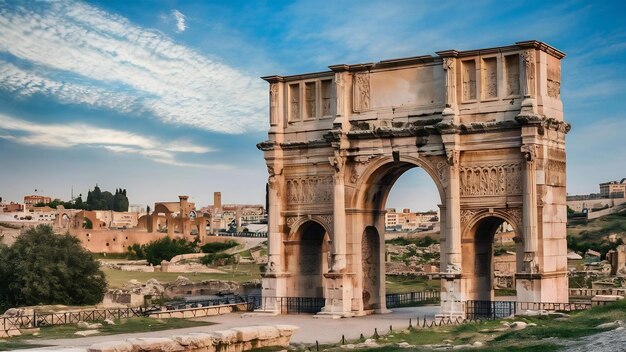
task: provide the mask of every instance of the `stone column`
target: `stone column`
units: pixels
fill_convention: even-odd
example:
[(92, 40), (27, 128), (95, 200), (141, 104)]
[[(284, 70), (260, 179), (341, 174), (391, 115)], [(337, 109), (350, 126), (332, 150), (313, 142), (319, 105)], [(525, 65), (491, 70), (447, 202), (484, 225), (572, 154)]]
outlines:
[(268, 263), (262, 279), (262, 311), (280, 314), (280, 306), (275, 297), (285, 297), (287, 293), (286, 286), (286, 279), (287, 275), (283, 270), (283, 254), (284, 250), (281, 211), (282, 211), (281, 188), (284, 183), (282, 172), (282, 167), (274, 166), (268, 166), (268, 207)]
[(525, 273), (532, 274), (537, 273), (535, 256), (537, 251), (537, 213), (536, 184), (535, 171), (536, 169), (535, 162), (537, 155), (537, 147), (534, 145), (525, 145), (520, 147), (525, 159), (524, 165), (523, 182), (523, 221), (524, 253), (523, 264)]
[(336, 171), (334, 179), (333, 216), (332, 253), (332, 261), (331, 272), (342, 272), (346, 267), (346, 231), (345, 196), (345, 186), (343, 176), (344, 174), (342, 169), (344, 160), (339, 162), (342, 163), (341, 170)]
[(268, 201), (269, 205), (268, 214), (268, 266), (267, 268), (268, 272), (282, 272), (282, 260), (283, 244), (282, 233), (279, 227), (281, 210), (281, 204), (279, 194), (279, 184), (284, 183), (279, 181), (282, 177), (282, 169), (280, 174), (276, 174), (274, 167), (268, 167), (269, 174), (268, 183)]
[(464, 317), (464, 310), (463, 303), (465, 299), (462, 288), (461, 266), (462, 262), (461, 253), (460, 199), (459, 166), (460, 151), (453, 147), (446, 149), (446, 154), (448, 165), (448, 182), (446, 190), (446, 203), (444, 209), (445, 228), (442, 228), (442, 233), (445, 237), (445, 248), (442, 248), (442, 252), (445, 251), (445, 262), (442, 261), (441, 266), (442, 289), (441, 296), (441, 313), (436, 317), (454, 318)]
[(352, 316), (352, 284), (354, 273), (347, 273), (347, 255), (346, 246), (347, 242), (345, 200), (345, 185), (344, 176), (346, 157), (339, 145), (336, 145), (335, 156), (328, 159), (335, 170), (334, 181), (333, 222), (331, 261), (331, 267), (329, 272), (324, 274), (325, 280), (325, 287), (324, 291), (325, 305), (320, 313), (315, 317), (345, 317)]
[(447, 151), (448, 165), (448, 187), (446, 191), (446, 226), (445, 230), (446, 236), (446, 249), (447, 265), (457, 266), (456, 271), (461, 265), (461, 237), (460, 214), (460, 195), (459, 172), (459, 151), (455, 150)]

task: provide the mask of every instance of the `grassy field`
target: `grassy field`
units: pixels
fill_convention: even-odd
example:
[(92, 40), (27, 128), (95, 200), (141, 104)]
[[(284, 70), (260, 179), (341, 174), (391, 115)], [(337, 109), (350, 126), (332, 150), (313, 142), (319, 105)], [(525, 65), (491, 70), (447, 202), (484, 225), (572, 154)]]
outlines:
[(626, 233), (626, 210), (619, 213), (609, 215), (583, 223), (572, 224), (567, 227), (567, 235), (577, 237), (586, 237), (590, 239), (599, 239), (612, 233)]
[[(382, 347), (363, 349), (359, 351), (407, 351), (408, 349), (398, 347), (399, 343), (404, 342), (416, 346), (412, 350), (432, 351), (432, 348), (426, 348), (421, 346), (441, 344), (449, 342), (453, 345), (471, 344), (477, 341), (484, 343), (483, 347), (475, 349), (482, 352), (487, 351), (493, 352), (498, 351), (555, 351), (563, 349), (559, 341), (571, 340), (613, 329), (612, 328), (603, 329), (596, 327), (601, 324), (626, 319), (626, 301), (622, 301), (601, 307), (596, 307), (590, 310), (573, 313), (566, 321), (557, 320), (553, 317), (546, 316), (538, 317), (519, 317), (501, 320), (476, 322), (453, 326), (444, 326), (432, 328), (414, 328), (410, 330), (395, 331), (379, 338), (377, 342)], [(522, 330), (515, 331), (508, 329), (502, 332), (502, 321), (510, 322), (519, 321), (536, 324), (536, 326), (529, 326)], [(320, 346), (320, 349), (343, 350), (338, 344)], [(355, 344), (363, 341), (346, 341)]]
[[(102, 269), (105, 274), (110, 288), (121, 288), (127, 282), (132, 279), (144, 282), (152, 278), (157, 280), (162, 283), (174, 281), (178, 276), (182, 276), (186, 277), (192, 281), (197, 282), (205, 280), (230, 280), (240, 283), (254, 279), (259, 279), (260, 275), (259, 266), (252, 264), (241, 264), (237, 266), (229, 266), (216, 268), (227, 272), (226, 274), (216, 273), (178, 273), (156, 272), (149, 273), (139, 272), (133, 272), (109, 269), (105, 268)], [(233, 269), (237, 270), (233, 274)]]
[(426, 277), (420, 276), (416, 277), (394, 276), (387, 275), (385, 279), (386, 281), (386, 293), (397, 293), (418, 291), (435, 290), (440, 290), (440, 280), (430, 280)]
[[(99, 336), (104, 335), (109, 335), (158, 331), (211, 325), (215, 323), (194, 321), (182, 319), (158, 319), (150, 318), (136, 317), (131, 319), (116, 320), (116, 325), (104, 325), (96, 330), (100, 331)], [(61, 325), (41, 327), (38, 336), (30, 335), (24, 335), (12, 338), (4, 342), (0, 342), (0, 351), (6, 351), (16, 349), (33, 348), (42, 346), (37, 343), (38, 340), (43, 340), (67, 338), (76, 338), (75, 332), (85, 330), (77, 328), (75, 324), (69, 324), (67, 325)]]

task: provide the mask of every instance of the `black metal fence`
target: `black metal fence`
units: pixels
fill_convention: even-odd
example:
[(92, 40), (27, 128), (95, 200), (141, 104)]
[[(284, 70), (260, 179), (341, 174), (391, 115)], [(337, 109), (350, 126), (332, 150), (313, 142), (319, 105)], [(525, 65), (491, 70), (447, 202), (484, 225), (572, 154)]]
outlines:
[(4, 317), (0, 318), (0, 327), (31, 328), (53, 325), (75, 324), (81, 321), (99, 321), (107, 319), (120, 319), (141, 316), (145, 315), (146, 307), (140, 307), (138, 308), (130, 308), (108, 309), (92, 310), (57, 313), (37, 313), (35, 312), (31, 315), (26, 315), (11, 317)]
[(505, 318), (514, 315), (519, 312), (528, 311), (568, 312), (590, 309), (592, 306), (591, 302), (563, 303), (537, 302), (496, 301), (483, 301), (471, 300), (465, 302), (465, 308), (466, 318), (470, 320), (483, 319), (492, 319)]
[(438, 304), (440, 301), (440, 291), (424, 291), (420, 292), (413, 292), (390, 294), (386, 294), (386, 307), (389, 308), (405, 307), (422, 305), (429, 304)]
[(466, 302), (466, 318), (470, 320), (483, 319), (492, 319), (505, 318), (514, 315), (516, 312), (516, 301), (479, 301), (473, 300)]
[(252, 311), (263, 308), (269, 308), (279, 310), (283, 314), (319, 313), (325, 305), (325, 299), (322, 297), (273, 297), (251, 296), (246, 296), (246, 302), (248, 303), (247, 310)]

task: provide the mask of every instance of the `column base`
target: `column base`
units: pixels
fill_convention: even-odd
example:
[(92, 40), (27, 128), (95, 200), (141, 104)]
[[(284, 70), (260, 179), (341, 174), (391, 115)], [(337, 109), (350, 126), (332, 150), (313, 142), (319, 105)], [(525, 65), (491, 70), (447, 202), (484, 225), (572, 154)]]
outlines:
[(313, 318), (324, 319), (333, 319), (350, 318), (356, 316), (350, 312), (344, 312), (340, 313), (334, 312), (326, 312), (322, 311), (313, 316), (315, 317)]
[(555, 303), (569, 303), (569, 293), (567, 272), (556, 272), (554, 273), (519, 273), (515, 274), (515, 284), (518, 302), (532, 302)]
[(331, 272), (324, 275), (326, 281), (324, 298), (325, 296), (325, 305), (318, 315), (323, 316), (331, 315), (329, 316), (351, 317), (359, 313), (352, 310), (352, 294), (353, 296), (352, 277), (356, 274), (352, 273), (335, 273)]

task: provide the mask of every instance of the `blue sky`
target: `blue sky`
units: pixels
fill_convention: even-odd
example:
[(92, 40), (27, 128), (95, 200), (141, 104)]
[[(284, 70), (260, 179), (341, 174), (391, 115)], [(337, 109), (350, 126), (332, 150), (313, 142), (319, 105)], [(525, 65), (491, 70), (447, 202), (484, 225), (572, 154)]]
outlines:
[[(299, 1), (293, 2), (265, 1), (6, 1), (0, 0), (0, 198), (18, 200), (37, 189), (43, 194), (68, 200), (71, 188), (83, 194), (96, 183), (106, 189), (127, 188), (131, 203), (147, 204), (187, 194), (199, 205), (212, 204), (212, 192), (221, 190), (224, 202), (263, 202), (266, 171), (262, 154), (254, 145), (267, 137), (267, 85), (257, 77), (275, 74), (285, 75), (326, 70), (329, 64), (371, 62), (387, 59), (428, 54), (447, 49), (464, 50), (512, 44), (521, 40), (538, 39), (564, 51), (562, 94), (566, 119), (574, 126), (568, 137), (568, 194), (598, 192), (598, 183), (626, 177), (626, 149), (623, 142), (626, 130), (623, 102), (626, 98), (626, 4), (621, 1), (528, 1), (520, 2), (486, 1)], [(420, 169), (403, 175), (390, 196), (388, 206), (430, 209), (438, 202), (434, 184)]]

